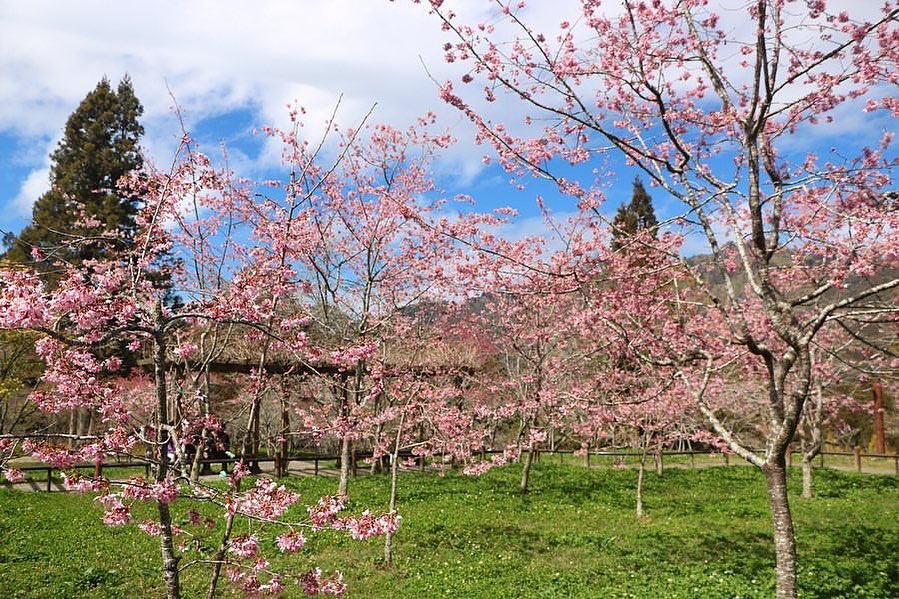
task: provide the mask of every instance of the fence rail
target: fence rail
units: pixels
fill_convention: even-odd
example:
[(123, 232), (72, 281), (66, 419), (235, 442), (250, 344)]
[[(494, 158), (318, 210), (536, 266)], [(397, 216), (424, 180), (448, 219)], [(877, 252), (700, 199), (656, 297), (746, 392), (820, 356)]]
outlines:
[[(817, 467), (827, 467), (827, 457), (836, 458), (851, 458), (843, 469), (851, 469), (859, 473), (865, 473), (864, 460), (880, 460), (893, 463), (893, 473), (899, 476), (899, 452), (891, 454), (882, 453), (866, 453), (857, 447), (852, 452), (834, 451), (819, 452), (815, 457)], [(597, 457), (629, 458), (640, 459), (641, 452), (632, 450), (628, 451), (591, 451), (585, 454), (576, 450), (557, 450), (550, 451), (541, 451), (541, 453), (561, 456), (574, 454), (578, 454), (584, 458), (585, 465), (589, 465), (591, 457)], [(696, 456), (720, 456), (724, 465), (730, 465), (732, 454), (707, 450), (695, 450), (665, 451), (661, 454), (663, 458), (670, 456), (689, 456), (692, 467)], [(787, 453), (788, 466), (794, 466), (794, 460), (801, 461), (802, 453), (796, 449)], [(763, 454), (765, 450), (749, 448), (753, 453)], [(649, 452), (646, 457), (653, 458), (653, 453)], [(872, 473), (871, 468), (869, 463), (868, 473)], [(886, 472), (878, 470), (881, 474)], [(498, 451), (490, 451), (490, 454)], [(834, 460), (829, 461), (832, 465)], [(736, 460), (741, 461), (737, 456)]]
[[(37, 472), (46, 472), (46, 491), (53, 491), (54, 473), (58, 482), (62, 471), (79, 470), (143, 469), (146, 477), (150, 477), (152, 461), (113, 461), (103, 463), (99, 469), (92, 463), (80, 463), (66, 469), (44, 464), (16, 466), (22, 473)], [(843, 468), (861, 473), (865, 472), (864, 460), (881, 460), (888, 463), (893, 462), (893, 472), (899, 476), (899, 454), (863, 453), (859, 447), (851, 452), (831, 451), (818, 453), (817, 458), (817, 467), (835, 467), (829, 458), (844, 458), (847, 463)], [(610, 458), (614, 460), (639, 459), (642, 454), (638, 451), (615, 451), (593, 450), (586, 452), (574, 450), (555, 449), (538, 451), (537, 458), (558, 456), (560, 464), (565, 461), (565, 456), (580, 457), (584, 466), (590, 467), (593, 459)], [(339, 455), (306, 453), (289, 456), (283, 461), (285, 470), (287, 464), (293, 462), (313, 462), (313, 476), (320, 476), (323, 463), (333, 462), (339, 463)], [(695, 450), (665, 451), (661, 453), (663, 461), (668, 457), (683, 456), (689, 457), (691, 468), (696, 466), (696, 456), (720, 457), (723, 465), (730, 465), (730, 454), (697, 449)], [(275, 463), (280, 461), (278, 457), (264, 456), (231, 457), (199, 460), (199, 464), (203, 466), (234, 464), (242, 461), (248, 464), (257, 463)], [(372, 452), (353, 452), (351, 469), (355, 477), (358, 461), (372, 458)], [(424, 469), (424, 458), (402, 451), (399, 456), (404, 459), (415, 458), (420, 467)], [(40, 490), (37, 485), (43, 480), (28, 480), (27, 474), (24, 483), (30, 483), (33, 489)], [(801, 460), (801, 453), (793, 451), (788, 454), (788, 465), (793, 465), (794, 456), (799, 455)], [(481, 451), (482, 456), (503, 453), (502, 449)], [(3, 487), (13, 486), (9, 481), (3, 481)], [(763, 450), (752, 450), (761, 454)], [(646, 457), (654, 457), (650, 452)]]

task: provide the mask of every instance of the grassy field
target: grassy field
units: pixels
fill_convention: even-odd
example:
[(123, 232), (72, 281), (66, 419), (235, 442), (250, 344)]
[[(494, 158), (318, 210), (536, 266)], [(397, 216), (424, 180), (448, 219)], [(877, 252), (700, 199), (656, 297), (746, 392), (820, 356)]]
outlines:
[[(401, 475), (399, 508), (404, 520), (396, 539), (396, 563), (391, 569), (381, 564), (382, 539), (357, 542), (332, 532), (313, 535), (301, 554), (275, 559), (272, 565), (300, 572), (318, 564), (324, 571), (343, 570), (351, 597), (547, 597), (770, 597), (773, 593), (773, 555), (770, 523), (761, 475), (750, 468), (669, 469), (661, 480), (651, 473), (647, 475), (645, 504), (649, 518), (639, 523), (634, 517), (635, 470), (591, 469), (546, 462), (536, 465), (529, 496), (517, 495), (517, 467), (494, 470), (479, 478), (410, 473)], [(110, 529), (100, 523), (101, 508), (89, 498), (61, 493), (27, 493), (0, 489), (0, 597), (148, 597), (161, 595), (158, 543), (133, 527)], [(799, 472), (794, 472), (791, 480), (799, 550), (801, 595), (807, 597), (899, 597), (899, 478), (818, 470), (815, 499), (798, 499)], [(352, 508), (382, 510), (387, 502), (387, 477), (364, 477), (351, 484)], [(288, 481), (310, 502), (336, 489), (334, 478), (307, 478)], [(200, 596), (206, 572), (199, 567), (184, 571), (186, 597)], [(294, 587), (285, 596), (302, 596)]]

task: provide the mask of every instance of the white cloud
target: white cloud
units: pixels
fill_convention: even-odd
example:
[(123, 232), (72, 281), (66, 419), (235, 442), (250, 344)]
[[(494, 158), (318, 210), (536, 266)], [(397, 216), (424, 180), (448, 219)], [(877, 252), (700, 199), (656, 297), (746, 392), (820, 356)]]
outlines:
[[(306, 108), (307, 136), (317, 139), (339, 96), (343, 94), (338, 121), (343, 127), (358, 123), (374, 104), (378, 106), (372, 120), (405, 126), (429, 111), (438, 111), (466, 143), (472, 137), (455, 112), (438, 100), (436, 81), (459, 77), (455, 66), (443, 62), (440, 23), (427, 13), (427, 7), (406, 2), (346, 0), (213, 0), (129, 2), (30, 0), (26, 2), (0, 2), (0, 131), (17, 138), (19, 147), (44, 148), (48, 138), (58, 139), (68, 115), (105, 74), (114, 82), (127, 72), (144, 107), (145, 146), (158, 163), (166, 164), (177, 146), (180, 128), (171, 113), (170, 89), (191, 127), (206, 118), (239, 110), (251, 111), (254, 125), (287, 126), (287, 105), (296, 100)], [(24, 217), (38, 187), (35, 171), (46, 166), (46, 155), (28, 152), (30, 158), (0, 156), (7, 163), (15, 159), (32, 171), (10, 208)], [(251, 158), (233, 150), (232, 159), (249, 177), (279, 162), (280, 148), (268, 143), (260, 156)], [(480, 154), (454, 150), (450, 159), (453, 169), (470, 179), (479, 167)], [(467, 11), (473, 19), (490, 4), (468, 3)], [(214, 154), (219, 148), (205, 146), (203, 150)]]
[(45, 192), (50, 189), (49, 176), (49, 167), (31, 171), (20, 188), (19, 192), (11, 202), (11, 208), (19, 218), (31, 218), (33, 203)]
[[(170, 113), (170, 88), (191, 123), (236, 110), (251, 111), (255, 125), (286, 125), (286, 105), (297, 99), (307, 110), (308, 136), (316, 140), (339, 95), (344, 94), (338, 122), (345, 126), (358, 122), (373, 104), (378, 104), (373, 120), (404, 126), (431, 109), (441, 116), (441, 124), (462, 141), (435, 168), (437, 175), (453, 177), (455, 185), (466, 186), (482, 174), (480, 160), (487, 147), (471, 147), (472, 127), (458, 112), (438, 101), (436, 83), (452, 79), (461, 90), (460, 76), (468, 64), (444, 62), (441, 45), (450, 38), (427, 10), (426, 2), (416, 6), (409, 0), (204, 0), (178, 1), (31, 0), (0, 2), (0, 130), (43, 146), (47, 138), (58, 138), (67, 117), (104, 74), (115, 82), (126, 72), (131, 75), (137, 94), (145, 106), (146, 147), (163, 164), (177, 145), (178, 127)], [(576, 0), (532, 0), (522, 15), (551, 36), (563, 20), (578, 21)], [(451, 3), (464, 23), (496, 22), (495, 5), (485, 0), (457, 0)], [(248, 175), (279, 162), (280, 148), (268, 143), (258, 158), (231, 151), (235, 166)], [(521, 102), (499, 100), (486, 111), (508, 122), (513, 133), (519, 131)], [(725, 2), (722, 21), (732, 31), (745, 25), (745, 1)], [(877, 3), (853, 3), (852, 11), (863, 16), (876, 15)], [(46, 159), (35, 157), (24, 163), (33, 172), (43, 167)], [(602, 10), (619, 10), (619, 2), (605, 4)], [(480, 111), (484, 103), (473, 100)]]
[(386, 117), (411, 117), (439, 105), (435, 89), (418, 57), (445, 79), (437, 22), (422, 7), (403, 2), (361, 2), (354, 0), (257, 1), (125, 2), (31, 0), (4, 4), (0, 10), (0, 122), (0, 127), (29, 135), (53, 133), (88, 90), (105, 74), (114, 79), (129, 71), (150, 120), (166, 113), (170, 102), (165, 89), (167, 83), (195, 119), (254, 103), (260, 107), (262, 122), (283, 123), (285, 105), (295, 99), (328, 112), (338, 93), (344, 93), (350, 106), (368, 106), (377, 101)]

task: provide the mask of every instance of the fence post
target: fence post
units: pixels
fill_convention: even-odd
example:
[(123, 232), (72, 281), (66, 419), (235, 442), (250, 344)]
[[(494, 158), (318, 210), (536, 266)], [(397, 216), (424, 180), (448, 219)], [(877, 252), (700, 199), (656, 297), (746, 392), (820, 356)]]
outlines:
[(786, 447), (787, 467), (790, 468), (793, 466), (793, 449), (792, 444), (788, 444), (787, 449)]
[(854, 449), (855, 465), (857, 473), (862, 473), (861, 449), (861, 447), (857, 446)]
[(695, 468), (695, 464), (694, 453), (692, 449), (692, 447), (689, 451), (690, 459), (690, 464), (691, 468)]
[(894, 457), (895, 467), (895, 471), (898, 476), (899, 474), (899, 452), (896, 452)]
[(589, 449), (585, 452), (584, 457), (584, 465), (586, 468), (590, 468), (590, 453)]
[(726, 451), (724, 452), (723, 453), (724, 461), (724, 465), (727, 466), (729, 466), (729, 455)]
[(52, 470), (52, 468), (48, 468), (47, 471), (47, 492), (51, 492)]
[(318, 457), (314, 457), (314, 476), (318, 476), (319, 472), (319, 461)]
[(819, 451), (819, 453), (820, 464), (819, 464), (822, 469), (825, 465), (825, 453), (823, 449)]

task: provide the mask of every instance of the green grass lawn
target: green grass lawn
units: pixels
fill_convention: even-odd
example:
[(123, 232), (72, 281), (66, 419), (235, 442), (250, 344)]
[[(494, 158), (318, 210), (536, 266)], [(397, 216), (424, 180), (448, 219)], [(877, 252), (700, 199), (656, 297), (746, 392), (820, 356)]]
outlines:
[[(383, 539), (357, 542), (333, 532), (311, 534), (302, 554), (273, 558), (273, 566), (302, 572), (318, 564), (324, 571), (344, 571), (350, 597), (578, 597), (772, 597), (774, 556), (762, 475), (747, 467), (667, 470), (662, 480), (648, 472), (645, 501), (648, 518), (640, 523), (634, 517), (635, 470), (587, 469), (545, 462), (535, 466), (530, 495), (517, 495), (518, 467), (496, 469), (479, 478), (411, 473), (401, 474), (399, 510), (404, 519), (397, 535), (394, 568), (382, 565)], [(101, 508), (88, 497), (59, 493), (26, 493), (2, 489), (0, 493), (0, 597), (161, 597), (158, 542), (132, 527), (110, 529), (100, 523)], [(799, 470), (792, 473), (791, 486), (799, 549), (801, 595), (807, 597), (899, 597), (899, 478), (816, 470), (816, 499), (798, 499)], [(364, 477), (351, 483), (351, 509), (382, 511), (387, 501), (387, 477)], [(336, 479), (308, 478), (288, 481), (309, 503), (336, 490)], [(184, 572), (185, 595), (199, 597), (206, 571), (199, 567)], [(298, 589), (291, 587), (285, 596), (302, 596)], [(184, 504), (176, 504), (176, 520), (183, 514)], [(296, 505), (292, 514), (298, 518), (304, 509)], [(272, 547), (272, 536), (262, 538)]]

